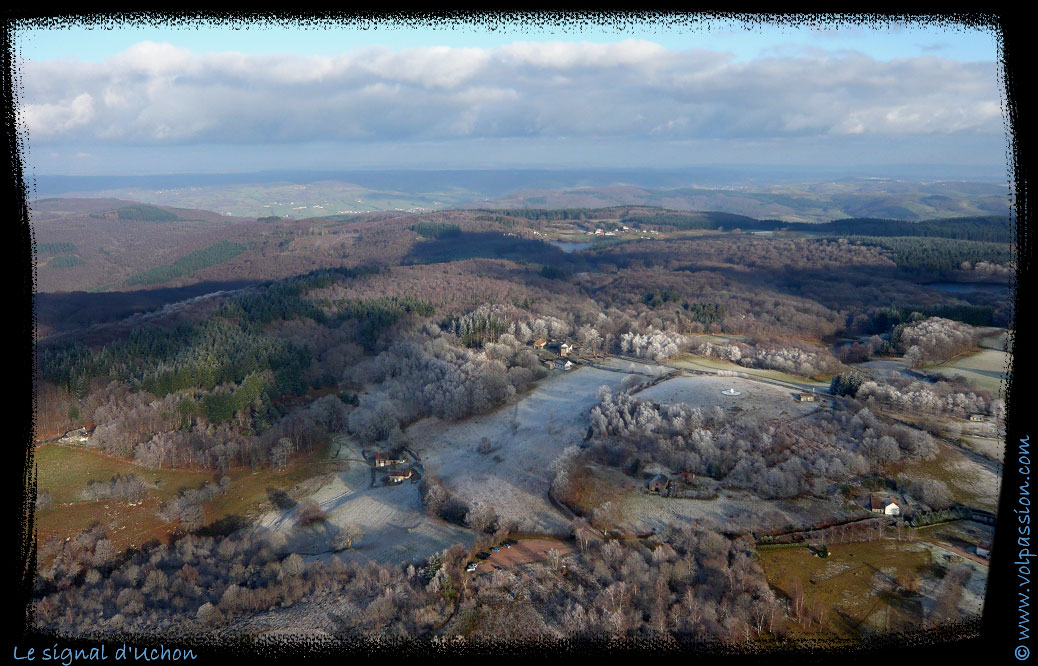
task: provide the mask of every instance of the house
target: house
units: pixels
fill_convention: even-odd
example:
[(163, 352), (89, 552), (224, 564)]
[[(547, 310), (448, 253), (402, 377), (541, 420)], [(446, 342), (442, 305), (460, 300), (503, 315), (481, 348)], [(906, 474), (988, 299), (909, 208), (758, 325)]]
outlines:
[(976, 554), (982, 557), (986, 558), (990, 558), (991, 546), (991, 542), (985, 541), (978, 544), (975, 548)]
[(814, 393), (799, 393), (797, 396), (797, 400), (801, 402), (814, 402), (816, 398)]
[(406, 463), (406, 459), (398, 457), (392, 454), (385, 452), (380, 452), (375, 454), (375, 467), (383, 467)]
[(413, 475), (413, 471), (409, 466), (401, 469), (390, 471), (387, 475), (386, 479), (388, 483), (399, 483), (405, 480), (410, 479)]
[(563, 342), (559, 347), (559, 355), (563, 357), (567, 356), (573, 349), (573, 347), (567, 343)]
[(567, 359), (558, 358), (553, 361), (554, 369), (559, 370), (570, 370), (574, 364)]
[(870, 498), (870, 509), (875, 513), (880, 513), (889, 516), (901, 516), (901, 508), (892, 498), (888, 496), (884, 498), (873, 495)]
[(548, 341), (544, 338), (537, 338), (533, 343), (533, 347), (536, 349), (543, 349), (546, 345)]
[(686, 471), (681, 471), (681, 478), (682, 482), (687, 483), (692, 483), (696, 481), (696, 474)]
[(980, 414), (971, 414), (968, 419), (972, 422), (983, 422), (984, 420), (984, 416)]
[(671, 480), (666, 476), (661, 474), (657, 474), (648, 482), (648, 489), (650, 493), (660, 494), (664, 490), (668, 488)]

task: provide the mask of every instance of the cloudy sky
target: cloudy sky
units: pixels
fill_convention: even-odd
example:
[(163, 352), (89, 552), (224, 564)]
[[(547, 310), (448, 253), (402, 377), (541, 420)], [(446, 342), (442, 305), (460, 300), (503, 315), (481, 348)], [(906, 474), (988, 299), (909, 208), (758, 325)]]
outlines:
[(517, 25), (396, 26), (381, 24), (328, 29), (253, 25), (180, 29), (153, 27), (24, 29), (15, 34), (21, 81), (20, 118), (29, 146), (26, 164), (38, 174), (105, 174), (358, 168), (663, 167), (726, 164), (837, 166), (891, 164), (947, 164), (1005, 170), (1005, 138), (994, 34), (964, 27), (919, 25), (803, 27), (705, 22), (686, 24), (629, 23), (626, 27), (555, 25), (533, 28)]

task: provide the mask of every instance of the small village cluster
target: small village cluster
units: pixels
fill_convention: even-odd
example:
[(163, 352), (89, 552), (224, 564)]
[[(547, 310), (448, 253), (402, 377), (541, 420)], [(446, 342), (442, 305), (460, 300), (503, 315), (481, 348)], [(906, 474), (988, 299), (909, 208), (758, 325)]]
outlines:
[(377, 452), (374, 457), (376, 469), (390, 468), (386, 475), (385, 480), (387, 485), (402, 483), (407, 480), (412, 479), (415, 475), (415, 470), (410, 466), (406, 464), (409, 462), (398, 454), (397, 455), (387, 452)]
[(538, 338), (531, 343), (542, 363), (549, 369), (568, 371), (574, 367), (573, 359), (579, 351), (579, 346), (565, 341), (550, 341), (544, 338)]

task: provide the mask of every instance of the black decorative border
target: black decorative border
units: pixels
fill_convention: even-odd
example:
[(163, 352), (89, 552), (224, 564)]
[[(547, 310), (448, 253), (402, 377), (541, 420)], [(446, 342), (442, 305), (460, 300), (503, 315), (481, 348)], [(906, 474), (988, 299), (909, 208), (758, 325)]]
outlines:
[[(7, 266), (16, 271), (1, 302), (14, 316), (6, 326), (5, 377), (0, 393), (6, 395), (8, 429), (1, 465), (5, 471), (9, 528), (4, 551), (7, 612), (3, 651), (11, 663), (18, 645), (93, 647), (101, 643), (32, 631), (28, 611), (36, 565), (36, 539), (32, 511), (37, 493), (32, 451), (35, 397), (32, 392), (35, 318), (31, 302), (35, 284), (25, 176), (21, 159), (26, 150), (25, 138), (15, 125), (15, 106), (20, 90), (20, 73), (15, 69), (14, 32), (19, 29), (146, 24), (186, 29), (216, 23), (239, 25), (266, 23), (317, 29), (334, 25), (450, 28), (456, 24), (522, 32), (522, 26), (551, 28), (568, 35), (596, 25), (622, 29), (632, 21), (690, 27), (709, 20), (728, 20), (749, 28), (772, 23), (791, 25), (926, 23), (948, 29), (979, 28), (993, 32), (1000, 42), (1004, 113), (1011, 142), (1007, 156), (1007, 178), (1012, 180), (1018, 276), (1014, 285), (1015, 340), (1029, 340), (1034, 332), (1023, 304), (1032, 281), (1031, 205), (1029, 199), (1031, 128), (1022, 114), (1029, 109), (1025, 95), (1034, 84), (1029, 67), (1033, 44), (1024, 10), (943, 14), (932, 10), (852, 13), (780, 13), (678, 12), (659, 10), (508, 10), (489, 12), (463, 10), (420, 13), (401, 11), (205, 11), (201, 10), (46, 13), (24, 6), (6, 11), (0, 30), (0, 98), (4, 115), (3, 142), (9, 173), (3, 184), (4, 218), (10, 225)], [(1015, 534), (1004, 528), (996, 531), (983, 619), (913, 634), (894, 634), (857, 643), (814, 641), (785, 641), (751, 651), (739, 646), (698, 642), (693, 639), (658, 642), (590, 640), (527, 642), (410, 642), (368, 641), (331, 645), (308, 642), (261, 647), (238, 637), (124, 637), (127, 643), (140, 647), (166, 645), (192, 649), (200, 662), (231, 659), (258, 663), (276, 660), (337, 661), (367, 657), (412, 659), (509, 656), (540, 659), (571, 659), (581, 656), (685, 656), (696, 660), (815, 663), (877, 662), (886, 656), (899, 661), (976, 659), (978, 664), (1011, 663), (1018, 622), (1015, 571), (1011, 564), (1017, 548)], [(1007, 447), (1029, 434), (1033, 426), (1028, 417), (1033, 350), (1016, 342), (1007, 389)], [(1016, 504), (1016, 491), (1022, 478), (1013, 464), (1004, 468), (999, 513), (1006, 517)], [(124, 639), (105, 640), (109, 655)]]

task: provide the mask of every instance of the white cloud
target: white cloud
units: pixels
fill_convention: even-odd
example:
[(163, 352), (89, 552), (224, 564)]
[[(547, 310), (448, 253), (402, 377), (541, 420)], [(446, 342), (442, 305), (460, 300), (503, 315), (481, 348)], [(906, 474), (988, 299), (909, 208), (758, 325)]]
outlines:
[(63, 134), (87, 124), (94, 118), (94, 104), (92, 96), (84, 91), (71, 99), (53, 103), (27, 104), (22, 107), (21, 112), (22, 119), (31, 136), (49, 137)]
[(154, 144), (295, 142), (352, 139), (428, 141), (456, 138), (649, 137), (677, 140), (742, 139), (845, 135), (905, 136), (967, 134), (1001, 135), (1003, 128), (995, 64), (957, 61), (929, 56), (884, 62), (856, 53), (834, 53), (818, 49), (737, 62), (730, 53), (698, 49), (668, 50), (653, 42), (630, 40), (617, 43), (518, 43), (490, 49), (434, 47), (395, 50), (372, 46), (333, 56), (195, 54), (174, 45), (143, 42), (102, 63), (42, 61), (24, 63), (23, 113), (31, 140), (101, 141)]

